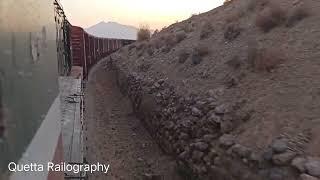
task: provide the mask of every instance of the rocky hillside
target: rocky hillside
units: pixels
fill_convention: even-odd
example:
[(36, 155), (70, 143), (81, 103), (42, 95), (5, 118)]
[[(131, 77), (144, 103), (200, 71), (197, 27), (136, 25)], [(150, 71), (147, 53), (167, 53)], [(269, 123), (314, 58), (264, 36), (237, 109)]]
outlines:
[(204, 14), (196, 15), (182, 22), (174, 24), (154, 35), (149, 41), (139, 42), (123, 48), (102, 62), (108, 72), (112, 70), (120, 88), (130, 99), (137, 116), (144, 121), (150, 132), (163, 148), (167, 152), (176, 157), (181, 172), (197, 179), (225, 179), (230, 180), (251, 179), (294, 180), (298, 179), (311, 180), (320, 179), (320, 41), (320, 0), (235, 0)]

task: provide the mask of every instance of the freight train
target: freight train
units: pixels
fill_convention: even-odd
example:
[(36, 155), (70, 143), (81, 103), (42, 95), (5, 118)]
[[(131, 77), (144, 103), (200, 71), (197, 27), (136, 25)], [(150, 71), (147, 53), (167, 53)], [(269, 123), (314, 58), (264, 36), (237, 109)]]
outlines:
[(71, 53), (72, 65), (75, 66), (81, 66), (83, 69), (84, 78), (87, 75), (90, 69), (97, 61), (110, 54), (122, 47), (126, 45), (130, 44), (135, 41), (133, 40), (121, 39), (99, 38), (89, 34), (83, 30), (83, 28), (77, 26), (73, 26), (69, 24), (70, 40)]
[(9, 172), (8, 167), (9, 162), (24, 163), (35, 163), (58, 162), (61, 158), (61, 151), (63, 151), (61, 129), (61, 103), (59, 85), (58, 81), (60, 76), (69, 76), (74, 66), (81, 66), (83, 78), (87, 78), (88, 73), (93, 65), (102, 58), (124, 46), (133, 42), (135, 40), (99, 38), (85, 32), (83, 28), (72, 25), (67, 19), (59, 0), (25, 0), (21, 1), (11, 0), (2, 0), (0, 4), (0, 118), (0, 179), (16, 179), (31, 180), (53, 179), (57, 180), (65, 178), (63, 173), (57, 174), (48, 171), (38, 172)]
[(55, 1), (56, 10), (55, 16), (55, 20), (58, 27), (57, 30), (58, 43), (60, 46), (59, 51), (58, 49), (60, 59), (59, 64), (60, 74), (64, 75), (68, 74), (71, 70), (71, 66), (81, 66), (83, 69), (83, 74), (86, 78), (90, 69), (97, 61), (110, 54), (122, 47), (129, 44), (135, 42), (135, 40), (123, 39), (117, 39), (96, 37), (88, 33), (82, 28), (77, 26), (73, 26), (67, 19), (58, 1)]

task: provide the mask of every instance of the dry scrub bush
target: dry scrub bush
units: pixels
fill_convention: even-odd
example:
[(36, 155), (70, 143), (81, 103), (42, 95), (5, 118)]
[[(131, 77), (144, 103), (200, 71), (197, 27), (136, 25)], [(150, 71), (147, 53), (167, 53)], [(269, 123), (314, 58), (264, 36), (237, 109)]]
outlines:
[(239, 57), (240, 56), (235, 56), (230, 60), (225, 63), (233, 69), (235, 69), (235, 70), (240, 68), (241, 66), (241, 61)]
[(258, 48), (254, 47), (249, 47), (248, 54), (248, 59), (250, 63), (253, 70), (258, 72), (265, 71), (270, 72), (280, 64), (287, 59), (286, 55), (285, 55), (284, 51), (278, 48), (266, 48), (258, 50)]
[(194, 48), (194, 54), (199, 55), (201, 57), (203, 57), (209, 54), (209, 50), (208, 46), (207, 46), (204, 44), (199, 44), (198, 46)]
[(214, 29), (210, 22), (207, 21), (203, 23), (201, 29), (200, 35), (200, 39), (204, 39), (209, 37), (212, 32), (213, 34), (214, 30)]
[(247, 3), (247, 10), (250, 11), (254, 11), (257, 6), (257, 0), (249, 0)]
[(286, 12), (278, 5), (274, 4), (270, 4), (270, 6), (258, 14), (256, 18), (256, 24), (259, 28), (265, 32), (267, 32), (279, 25), (281, 25), (286, 19)]
[(153, 38), (152, 40), (151, 38), (150, 45), (151, 43), (153, 47), (157, 49), (160, 49), (163, 45), (163, 41), (159, 38)]
[[(266, 5), (268, 5), (266, 4), (270, 1), (266, 0), (250, 0), (247, 2), (246, 9), (249, 11), (254, 11), (256, 8), (260, 8)], [(257, 9), (259, 10), (261, 9)]]
[(286, 59), (284, 56), (283, 52), (279, 49), (274, 48), (272, 49), (267, 49), (261, 50), (261, 52), (260, 56), (255, 62), (255, 69), (261, 71), (267, 71), (269, 72)]
[(130, 51), (135, 48), (136, 48), (136, 45), (134, 44), (132, 44), (128, 46), (128, 50)]
[(151, 36), (151, 32), (148, 26), (146, 25), (142, 26), (141, 26), (138, 31), (137, 36), (137, 41), (140, 41), (138, 42), (149, 40)]
[(248, 57), (247, 58), (250, 66), (252, 67), (256, 66), (254, 65), (255, 63), (256, 58), (257, 60), (258, 54), (258, 45), (257, 41), (251, 40), (248, 43), (248, 53), (247, 51), (248, 55), (247, 53)]
[(226, 5), (232, 2), (234, 0), (225, 0), (224, 3), (224, 5)]
[(236, 24), (232, 24), (228, 25), (224, 34), (224, 38), (229, 41), (231, 41), (237, 38), (240, 34), (242, 29)]
[(162, 47), (161, 51), (162, 53), (166, 53), (170, 52), (171, 48), (166, 45), (163, 47)]
[(155, 37), (159, 34), (159, 30), (157, 29), (153, 32), (151, 37)]
[(139, 51), (144, 49), (147, 45), (145, 42), (141, 42), (136, 45), (136, 49)]
[(166, 35), (165, 34), (164, 39), (165, 45), (169, 47), (173, 47), (177, 42), (175, 36), (176, 35), (170, 34)]
[(225, 22), (228, 23), (226, 24), (231, 23), (235, 21), (238, 20), (239, 17), (238, 17), (236, 13), (234, 13), (234, 12), (230, 14), (225, 17)]
[(169, 33), (160, 37), (161, 38), (157, 41), (157, 45), (156, 47), (157, 49), (161, 47), (162, 47), (161, 51), (165, 53), (169, 52), (171, 49), (173, 47), (178, 43), (185, 39), (187, 36), (185, 32), (186, 31), (181, 30), (175, 33), (176, 34)]
[(191, 23), (192, 24), (188, 23), (182, 26), (182, 30), (187, 33), (189, 33), (193, 31), (193, 24)]
[(151, 65), (152, 64), (144, 63), (146, 62), (142, 63), (142, 64), (138, 66), (139, 71), (144, 72), (146, 72), (150, 69)]
[(153, 45), (151, 44), (149, 44), (146, 49), (147, 54), (150, 56), (152, 56), (154, 54)]
[(140, 51), (136, 53), (138, 58), (140, 58), (142, 55), (143, 57), (144, 51), (145, 50), (141, 51)]
[(185, 39), (187, 36), (185, 32), (186, 31), (181, 30), (177, 32), (176, 32), (175, 36), (177, 44), (178, 43)]
[(204, 44), (200, 44), (196, 47), (195, 47), (191, 56), (192, 63), (193, 65), (197, 65), (201, 63), (203, 59), (203, 57), (204, 57), (209, 54), (209, 48)]
[(178, 61), (179, 63), (183, 63), (189, 58), (190, 54), (184, 49), (180, 51), (178, 55)]
[(232, 23), (237, 21), (245, 15), (245, 11), (244, 11), (241, 9), (236, 9), (235, 11), (230, 14), (226, 16), (225, 21), (227, 24)]
[(299, 6), (294, 7), (290, 13), (287, 20), (287, 24), (285, 24), (289, 27), (293, 26), (298, 22), (302, 20), (310, 15), (307, 7), (303, 5), (299, 5)]

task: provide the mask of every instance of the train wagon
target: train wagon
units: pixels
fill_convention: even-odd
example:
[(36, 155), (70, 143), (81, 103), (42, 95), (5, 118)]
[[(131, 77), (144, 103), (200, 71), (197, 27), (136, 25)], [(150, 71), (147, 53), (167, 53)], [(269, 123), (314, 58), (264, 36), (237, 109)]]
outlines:
[(71, 64), (74, 66), (81, 66), (83, 69), (84, 78), (86, 78), (91, 67), (104, 57), (105, 57), (114, 52), (120, 48), (136, 41), (132, 40), (124, 39), (120, 39), (102, 38), (93, 36), (88, 33), (81, 27), (75, 26), (70, 25), (70, 38), (71, 60)]
[(67, 20), (59, 0), (25, 0), (21, 1), (11, 0), (0, 1), (0, 125), (0, 179), (26, 180), (45, 179), (63, 180), (66, 175), (62, 172), (54, 172), (45, 170), (37, 172), (10, 172), (7, 166), (11, 163), (22, 164), (54, 162), (62, 162), (64, 149), (62, 130), (63, 126), (61, 109), (63, 102), (60, 98), (61, 93), (58, 81), (61, 77), (72, 74), (73, 66), (80, 66), (83, 76), (87, 77), (88, 71), (98, 61), (123, 46), (135, 41), (129, 40), (101, 38), (90, 35), (80, 27), (74, 26)]
[(68, 55), (68, 41), (65, 41), (67, 34), (67, 30), (65, 24), (66, 20), (62, 9), (58, 1), (48, 0), (25, 0), (21, 1), (11, 0), (0, 1), (0, 114), (0, 179), (7, 180), (11, 175), (11, 179), (47, 179), (48, 177), (59, 180), (59, 176), (63, 178), (63, 172), (57, 174), (44, 171), (31, 174), (10, 172), (8, 166), (11, 162), (20, 164), (33, 162), (38, 163), (42, 163), (59, 159), (59, 151), (56, 150), (61, 148), (62, 142), (61, 137), (60, 104), (58, 79), (59, 75), (67, 75), (71, 68), (71, 66)]

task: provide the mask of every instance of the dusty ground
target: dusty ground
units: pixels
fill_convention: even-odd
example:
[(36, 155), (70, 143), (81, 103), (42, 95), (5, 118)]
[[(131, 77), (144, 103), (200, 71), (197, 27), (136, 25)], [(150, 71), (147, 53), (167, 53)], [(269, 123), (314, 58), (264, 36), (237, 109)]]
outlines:
[(85, 144), (87, 148), (85, 152), (88, 163), (95, 163), (97, 162), (110, 164), (110, 168), (107, 175), (99, 173), (89, 175), (89, 180), (103, 180), (108, 179), (112, 180), (151, 179), (180, 179), (176, 172), (174, 160), (163, 154), (156, 143), (152, 139), (139, 120), (134, 117), (128, 100), (120, 94), (116, 87), (115, 80), (103, 70), (101, 66), (92, 71), (87, 87), (85, 95), (86, 104), (85, 125)]

